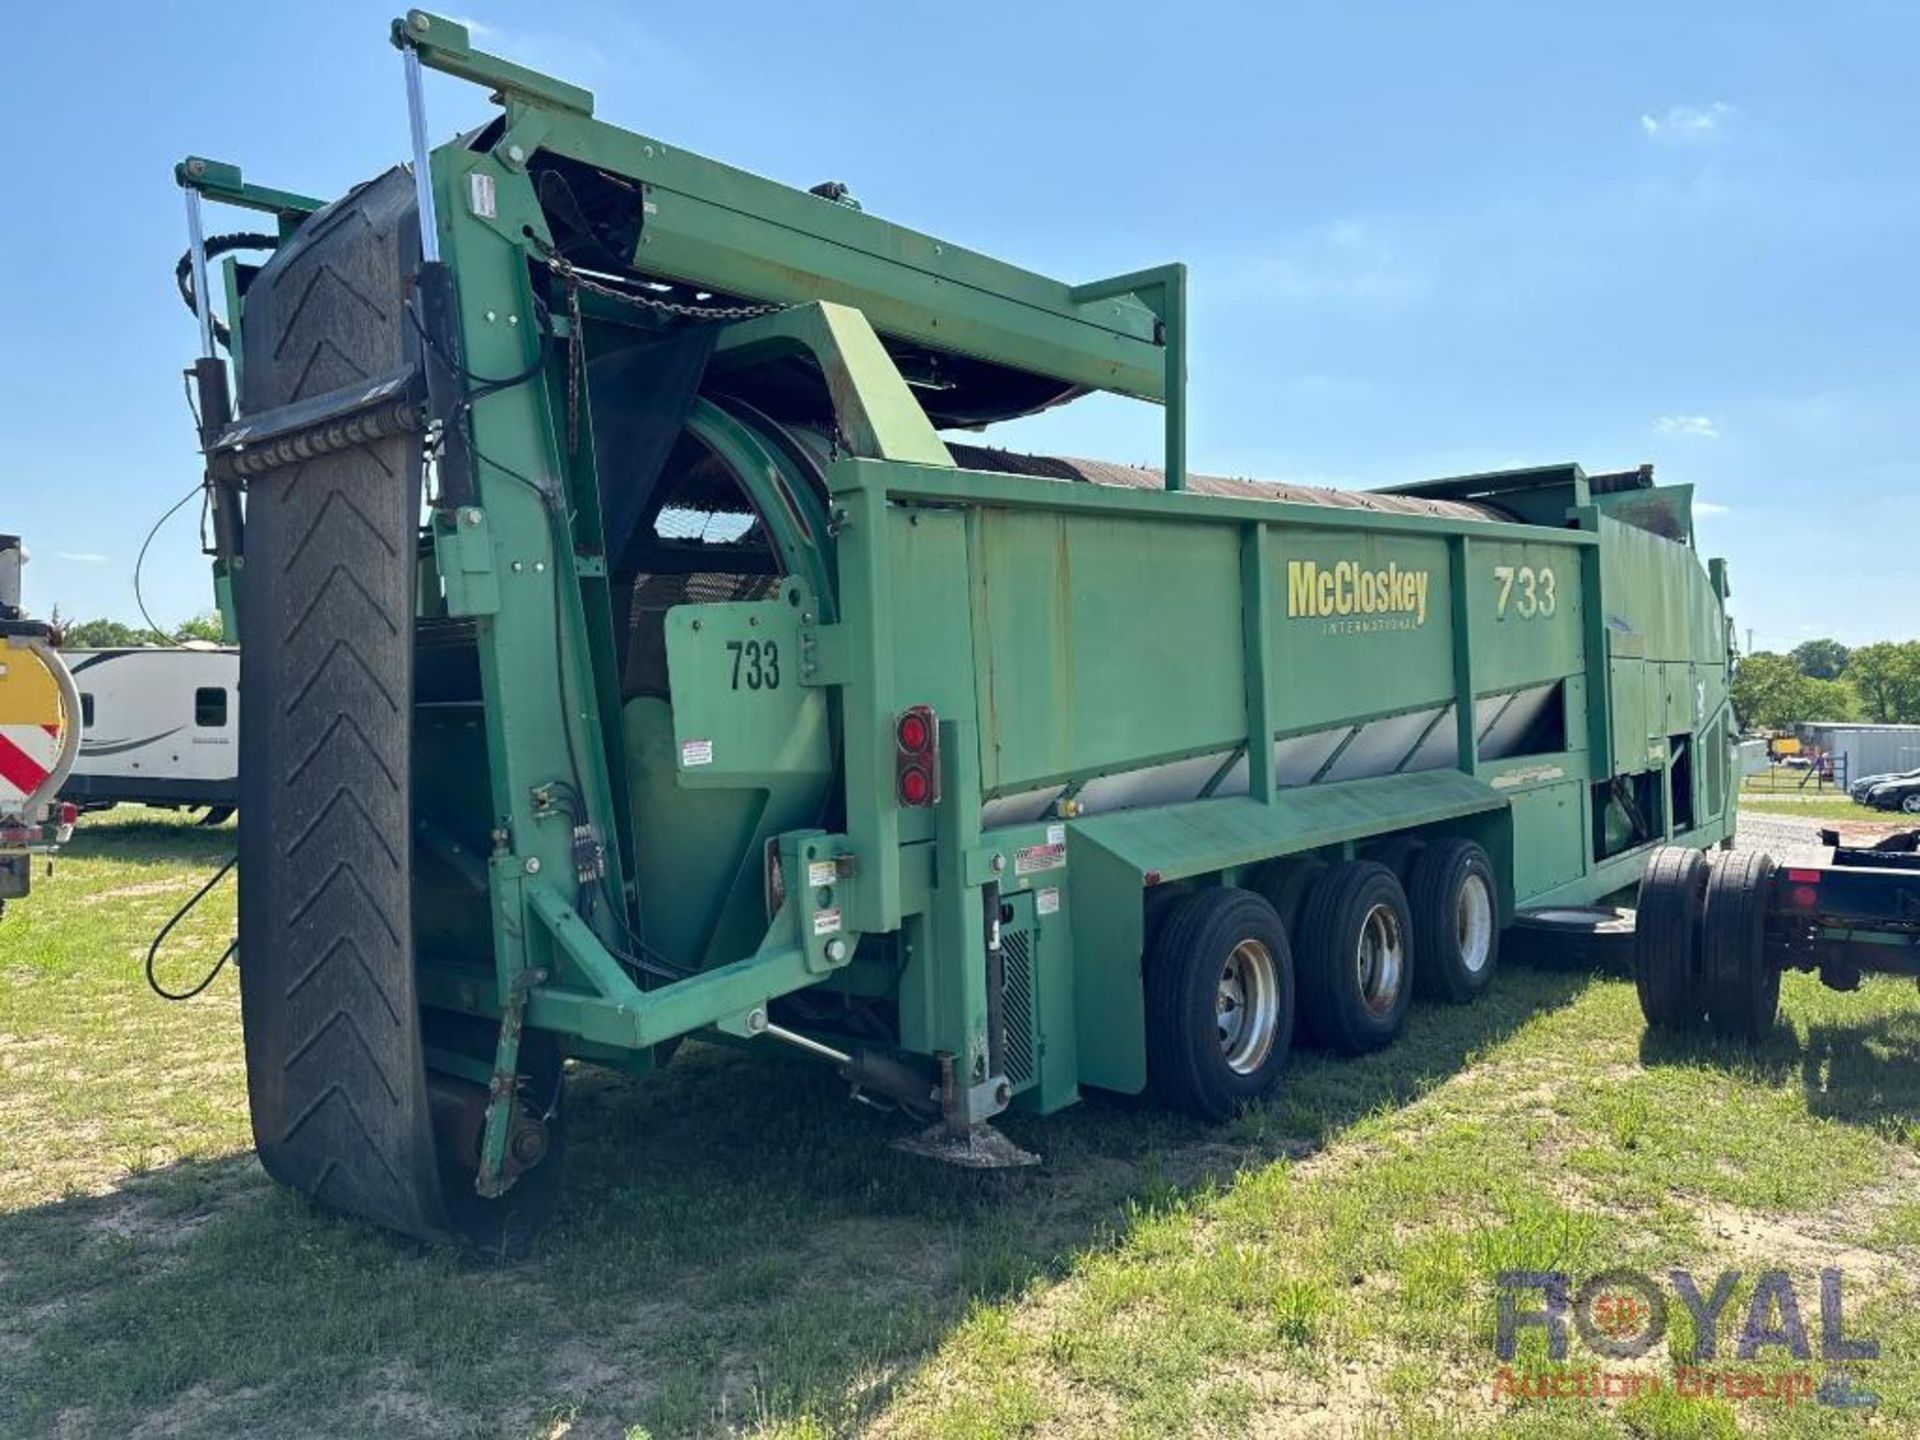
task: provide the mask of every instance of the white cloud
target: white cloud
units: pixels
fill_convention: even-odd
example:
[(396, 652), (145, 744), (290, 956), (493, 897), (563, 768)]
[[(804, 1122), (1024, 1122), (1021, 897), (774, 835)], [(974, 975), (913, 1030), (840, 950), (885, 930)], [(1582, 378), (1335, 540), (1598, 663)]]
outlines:
[(57, 558), (65, 561), (88, 564), (103, 564), (110, 562), (110, 557), (104, 554), (93, 552), (57, 552)]
[(1721, 134), (1726, 123), (1736, 113), (1734, 107), (1724, 102), (1717, 101), (1705, 106), (1673, 105), (1661, 116), (1644, 113), (1639, 118), (1644, 136), (1658, 143), (1677, 144), (1698, 144), (1712, 141)]
[(1731, 507), (1724, 504), (1707, 501), (1696, 500), (1692, 506), (1695, 516), (1715, 516), (1724, 515), (1730, 512)]
[(1721, 438), (1721, 433), (1709, 417), (1702, 415), (1662, 415), (1653, 422), (1654, 433), (1665, 436), (1677, 436), (1715, 440)]

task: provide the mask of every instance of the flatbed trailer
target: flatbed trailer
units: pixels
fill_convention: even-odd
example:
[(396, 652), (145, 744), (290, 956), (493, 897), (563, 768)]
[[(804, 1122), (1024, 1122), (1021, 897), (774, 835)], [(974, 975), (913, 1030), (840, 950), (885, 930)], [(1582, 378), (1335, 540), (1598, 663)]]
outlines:
[(1635, 944), (1635, 977), (1644, 1017), (1651, 1028), (1682, 1033), (1705, 1031), (1746, 1042), (1762, 1038), (1776, 1023), (1782, 973), (1793, 970), (1816, 974), (1827, 988), (1850, 992), (1870, 973), (1920, 978), (1920, 830), (1896, 833), (1870, 846), (1846, 846), (1835, 829), (1820, 832), (1828, 857), (1817, 863), (1777, 863), (1763, 851), (1722, 851), (1711, 855), (1672, 846), (1655, 852), (1640, 885)]

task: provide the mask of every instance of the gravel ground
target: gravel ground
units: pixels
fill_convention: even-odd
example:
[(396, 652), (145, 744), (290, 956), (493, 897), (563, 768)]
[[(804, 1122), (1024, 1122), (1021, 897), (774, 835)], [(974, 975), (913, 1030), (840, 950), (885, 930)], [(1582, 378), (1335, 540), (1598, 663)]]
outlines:
[(1897, 824), (1870, 822), (1833, 822), (1771, 814), (1747, 812), (1739, 816), (1735, 848), (1766, 850), (1774, 859), (1784, 861), (1818, 862), (1827, 857), (1819, 842), (1818, 833), (1823, 827), (1831, 826), (1840, 830), (1844, 839), (1854, 843), (1871, 843), (1888, 834), (1907, 827)]

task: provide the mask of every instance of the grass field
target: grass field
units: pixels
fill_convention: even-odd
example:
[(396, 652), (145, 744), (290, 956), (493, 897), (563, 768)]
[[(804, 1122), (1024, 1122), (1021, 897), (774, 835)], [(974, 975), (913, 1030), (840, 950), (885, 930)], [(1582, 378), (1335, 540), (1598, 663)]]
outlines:
[(1741, 807), (1750, 812), (1791, 816), (1809, 820), (1852, 822), (1863, 824), (1898, 825), (1903, 818), (1898, 814), (1872, 810), (1828, 792), (1824, 797), (1799, 799), (1786, 796), (1742, 796)]
[[(652, 1082), (575, 1077), (569, 1203), (532, 1258), (506, 1267), (428, 1250), (318, 1211), (267, 1183), (250, 1157), (234, 975), (184, 1005), (155, 999), (139, 974), (147, 937), (230, 851), (232, 835), (135, 814), (91, 819), (51, 879), (0, 925), (0, 1432), (8, 1435), (825, 1436), (1477, 1435), (1690, 1437), (1854, 1434), (1863, 1414), (1771, 1398), (1495, 1399), (1494, 1274), (1504, 1270), (1637, 1270), (1742, 1271), (1728, 1316), (1743, 1315), (1759, 1270), (1791, 1274), (1816, 1351), (1808, 1364), (1774, 1347), (1739, 1363), (1724, 1319), (1719, 1364), (1744, 1372), (1820, 1374), (1817, 1271), (1843, 1272), (1848, 1330), (1881, 1346), (1856, 1375), (1877, 1394), (1880, 1434), (1920, 1433), (1920, 1058), (1920, 1003), (1912, 986), (1882, 980), (1847, 995), (1789, 976), (1781, 1029), (1753, 1053), (1646, 1043), (1630, 985), (1614, 978), (1509, 969), (1489, 1001), (1465, 1011), (1418, 1006), (1403, 1044), (1365, 1062), (1300, 1055), (1277, 1102), (1217, 1131), (1101, 1098), (1044, 1121), (1016, 1116), (1006, 1128), (1048, 1161), (1039, 1171), (979, 1176), (934, 1169), (884, 1148), (896, 1122), (847, 1102), (829, 1076), (803, 1062), (692, 1045)], [(232, 926), (232, 891), (221, 890), (184, 929), (187, 951), (217, 954)], [(1522, 1340), (1520, 1371), (1550, 1373), (1537, 1329)], [(178, 986), (200, 963), (185, 953), (164, 970)], [(1671, 1375), (1657, 1351), (1626, 1369)], [(1593, 1366), (1576, 1341), (1570, 1372)]]

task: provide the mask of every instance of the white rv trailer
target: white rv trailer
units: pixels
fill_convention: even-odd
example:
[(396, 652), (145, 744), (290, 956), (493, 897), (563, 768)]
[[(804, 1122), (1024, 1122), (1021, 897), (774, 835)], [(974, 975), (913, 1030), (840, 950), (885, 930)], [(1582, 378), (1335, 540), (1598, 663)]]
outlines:
[(203, 644), (188, 646), (61, 651), (79, 693), (82, 727), (80, 751), (61, 796), (86, 808), (128, 803), (207, 809), (221, 819), (238, 804), (238, 650)]

